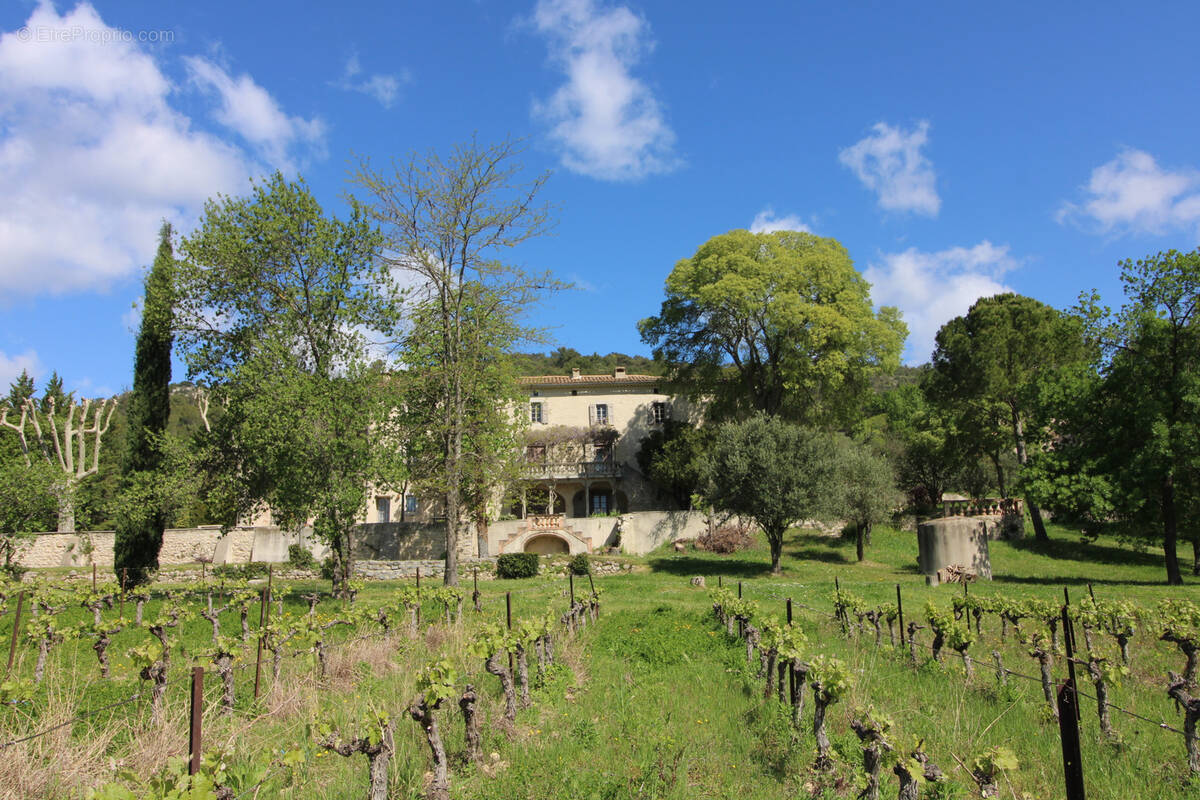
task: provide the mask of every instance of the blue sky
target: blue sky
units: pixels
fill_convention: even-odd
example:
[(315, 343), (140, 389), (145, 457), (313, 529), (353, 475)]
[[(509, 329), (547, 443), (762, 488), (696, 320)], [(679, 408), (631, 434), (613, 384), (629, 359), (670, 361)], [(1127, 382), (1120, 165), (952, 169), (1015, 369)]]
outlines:
[(647, 2), (446, 0), (438, 3), (344, 3), (311, 10), (294, 3), (10, 2), (0, 9), (0, 318), (0, 388), (26, 367), (42, 380), (56, 369), (80, 394), (101, 395), (129, 388), (141, 273), (152, 258), (160, 219), (190, 231), (207, 196), (245, 192), (250, 178), (276, 168), (305, 177), (328, 210), (343, 212), (347, 172), (356, 155), (387, 160), (470, 138), (526, 137), (529, 172), (553, 171), (543, 197), (557, 208), (554, 235), (525, 245), (513, 257), (530, 268), (551, 270), (580, 288), (549, 299), (535, 314), (559, 343), (585, 351), (646, 352), (634, 325), (659, 309), (665, 275), (709, 237), (736, 228), (800, 228), (840, 240), (872, 283), (875, 303), (900, 306), (911, 329), (906, 361), (925, 361), (937, 328), (980, 296), (1011, 289), (1063, 308), (1094, 286), (1112, 306), (1121, 302), (1116, 262), (1169, 248), (1192, 250), (1200, 239), (1200, 75), (1193, 61), (1200, 6), (1194, 3), (976, 4)]

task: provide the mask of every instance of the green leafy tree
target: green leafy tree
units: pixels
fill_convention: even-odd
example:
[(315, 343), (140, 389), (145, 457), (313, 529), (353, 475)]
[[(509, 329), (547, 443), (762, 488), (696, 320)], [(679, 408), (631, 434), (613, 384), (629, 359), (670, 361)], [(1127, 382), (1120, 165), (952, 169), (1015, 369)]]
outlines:
[[(949, 321), (938, 332), (932, 362), (931, 395), (942, 409), (967, 415), (974, 423), (970, 428), (991, 438), (1004, 424), (1022, 469), (1027, 463), (1030, 449), (1042, 445), (1049, 432), (1038, 424), (1039, 390), (1059, 369), (1087, 361), (1082, 322), (1032, 298), (1008, 293), (979, 299), (966, 314)], [(1028, 492), (1025, 497), (1038, 540), (1048, 538), (1035, 496)], [(976, 451), (984, 451), (993, 445), (991, 441), (976, 440)], [(994, 412), (997, 406), (1003, 410), (1003, 418)]]
[(509, 140), (483, 147), (473, 142), (456, 146), (447, 159), (432, 153), (423, 158), (416, 155), (384, 172), (363, 161), (354, 179), (372, 198), (366, 213), (381, 225), (388, 250), (383, 263), (410, 276), (419, 286), (441, 341), (439, 362), (428, 365), (427, 382), (437, 390), (430, 407), (438, 412), (432, 434), (440, 443), (440, 461), (431, 479), (440, 486), (446, 521), (446, 565), (443, 582), (452, 586), (458, 583), (458, 563), (463, 524), (471, 515), (470, 499), (463, 496), (463, 486), (471, 455), (468, 447), (472, 426), (470, 381), (480, 367), (474, 326), (490, 326), (494, 318), (514, 323), (542, 291), (559, 286), (547, 274), (533, 274), (500, 260), (512, 248), (547, 231), (550, 221), (547, 208), (537, 204), (537, 197), (548, 176), (543, 173), (527, 183), (521, 183), (520, 142)]
[(300, 526), (312, 520), (314, 533), (331, 545), (335, 562), (335, 585), (345, 592), (352, 570), (353, 532), (381, 463), (377, 455), (391, 443), (372, 431), (395, 405), (390, 385), (370, 359), (365, 331), (389, 334), (394, 323), (394, 289), (388, 268), (377, 257), (381, 241), (357, 204), (345, 221), (325, 215), (303, 181), (291, 182), (276, 173), (245, 198), (221, 198), (208, 204), (198, 229), (182, 242), (177, 285), (180, 341), (186, 353), (190, 377), (208, 383), (222, 409), (205, 438), (208, 492), (226, 527), (265, 504), (281, 526)]
[(906, 329), (896, 308), (872, 309), (868, 285), (838, 241), (793, 231), (759, 234), (737, 230), (711, 238), (690, 258), (679, 260), (666, 280), (666, 297), (658, 315), (639, 322), (641, 335), (667, 367), (669, 377), (687, 396), (712, 398), (711, 415), (715, 418), (743, 418), (757, 411), (811, 424), (856, 422), (873, 375), (896, 368)]
[(727, 422), (715, 428), (711, 444), (701, 461), (704, 499), (717, 510), (754, 520), (766, 535), (770, 549), (773, 573), (780, 573), (783, 537), (789, 526), (796, 521), (826, 515), (836, 464), (833, 436), (759, 413), (743, 422)]
[[(127, 488), (139, 473), (153, 474), (162, 468), (162, 456), (157, 441), (166, 432), (170, 410), (171, 351), (173, 342), (174, 262), (171, 225), (165, 222), (160, 231), (160, 243), (154, 263), (146, 278), (142, 319), (136, 346), (133, 390), (129, 401), (126, 422), (126, 440), (121, 472), (123, 488)], [(158, 509), (142, 514), (126, 513), (135, 510), (129, 504), (117, 509), (114, 548), (114, 567), (116, 574), (135, 586), (144, 583), (157, 568), (166, 523), (165, 514)]]
[(841, 438), (838, 449), (836, 478), (831, 497), (831, 510), (836, 516), (849, 522), (855, 528), (857, 560), (862, 561), (865, 556), (865, 545), (869, 540), (872, 526), (886, 520), (894, 509), (904, 501), (896, 488), (894, 472), (889, 461), (866, 445)]
[(488, 507), (496, 488), (518, 480), (521, 463), (517, 456), (524, 451), (519, 441), (527, 417), (511, 412), (524, 397), (519, 388), (510, 352), (513, 343), (525, 335), (508, 310), (483, 284), (473, 283), (466, 288), (470, 301), (464, 309), (460, 356), (475, 366), (459, 382), (462, 411), (461, 427), (447, 428), (440, 401), (444, 385), (442, 371), (447, 359), (439, 309), (435, 303), (426, 299), (410, 311), (411, 325), (400, 356), (405, 368), (397, 377), (403, 398), (398, 412), (391, 418), (398, 443), (396, 456), (419, 493), (445, 497), (448, 492), (445, 456), (453, 430), (461, 434), (463, 455), (458, 472), (458, 494), (464, 516), (475, 524), (478, 536), (486, 536)]
[(34, 532), (47, 530), (54, 518), (57, 507), (53, 492), (57, 475), (52, 466), (44, 460), (36, 460), (27, 465), (21, 459), (11, 459), (0, 464), (0, 555), (3, 559), (3, 566), (6, 571), (13, 571), (22, 546), (32, 541)]
[(701, 480), (699, 461), (705, 446), (707, 432), (686, 422), (675, 420), (667, 420), (662, 427), (651, 431), (643, 440), (636, 457), (639, 469), (654, 484), (660, 495), (668, 499), (679, 509), (690, 508), (692, 496), (699, 491)]
[(917, 506), (929, 507), (941, 502), (943, 493), (957, 484), (965, 466), (964, 450), (953, 419), (938, 406), (929, 402), (919, 384), (905, 384), (884, 393), (876, 401), (886, 420), (886, 434), (880, 443), (893, 460), (902, 486)]

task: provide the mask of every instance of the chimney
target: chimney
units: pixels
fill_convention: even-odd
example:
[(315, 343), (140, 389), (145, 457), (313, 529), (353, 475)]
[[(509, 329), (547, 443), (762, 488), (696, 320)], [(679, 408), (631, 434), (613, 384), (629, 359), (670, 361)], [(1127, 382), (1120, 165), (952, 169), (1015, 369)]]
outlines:
[(617, 366), (614, 370), (614, 378), (620, 379), (626, 377), (626, 368), (623, 366)]
[(571, 380), (579, 380), (581, 376), (580, 375), (580, 368), (572, 368), (571, 373)]

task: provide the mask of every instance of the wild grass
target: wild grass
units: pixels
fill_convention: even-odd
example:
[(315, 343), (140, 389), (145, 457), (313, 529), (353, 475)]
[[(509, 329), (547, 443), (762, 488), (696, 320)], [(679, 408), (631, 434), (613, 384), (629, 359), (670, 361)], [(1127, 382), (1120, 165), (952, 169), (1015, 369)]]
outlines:
[[(390, 777), (392, 797), (420, 797), (430, 761), (423, 735), (403, 711), (415, 693), (415, 672), (434, 655), (449, 657), (482, 696), (484, 763), (464, 764), (462, 720), (455, 705), (438, 711), (450, 759), (453, 798), (735, 798), (854, 797), (858, 790), (860, 747), (846, 724), (855, 707), (871, 705), (892, 719), (894, 739), (917, 736), (951, 781), (921, 796), (974, 797), (974, 784), (961, 765), (991, 746), (1006, 746), (1016, 753), (1021, 767), (1002, 781), (1002, 797), (1050, 798), (1064, 796), (1057, 724), (1046, 713), (1038, 684), (1014, 677), (1001, 687), (993, 674), (991, 652), (999, 649), (1007, 668), (1036, 677), (1037, 666), (1014, 638), (1000, 642), (998, 619), (984, 617), (984, 641), (972, 647), (977, 675), (969, 685), (955, 653), (941, 666), (929, 661), (928, 631), (922, 632), (919, 664), (910, 664), (907, 648), (875, 647), (873, 632), (845, 637), (830, 615), (834, 580), (871, 602), (893, 601), (899, 583), (907, 618), (919, 620), (926, 598), (947, 606), (959, 587), (928, 588), (915, 568), (915, 534), (877, 528), (863, 564), (854, 562), (853, 541), (793, 530), (785, 542), (783, 575), (771, 576), (765, 542), (735, 555), (665, 551), (630, 560), (633, 573), (594, 579), (603, 589), (601, 619), (569, 643), (560, 635), (556, 648), (559, 659), (511, 730), (497, 725), (504, 707), (497, 682), (465, 648), (478, 617), (468, 609), (462, 626), (434, 624), (413, 640), (400, 630), (356, 640), (366, 631), (340, 630), (326, 679), (319, 680), (310, 656), (288, 657), (280, 683), (272, 687), (264, 664), (265, 696), (252, 701), (253, 668), (237, 671), (237, 704), (232, 718), (220, 713), (215, 675), (206, 681), (205, 745), (226, 750), (230, 769), (247, 773), (291, 749), (303, 750), (306, 761), (292, 774), (263, 782), (258, 797), (349, 798), (366, 796), (366, 759), (321, 754), (309, 727), (323, 720), (352, 735), (367, 709), (385, 710), (395, 718), (397, 751)], [(187, 681), (174, 678), (164, 726), (152, 729), (144, 703), (121, 707), (0, 753), (0, 798), (75, 798), (128, 767), (144, 776), (187, 750)], [(741, 647), (714, 624), (708, 593), (688, 583), (696, 574), (742, 591), (781, 619), (789, 596), (812, 650), (846, 659), (855, 681), (851, 694), (831, 710), (829, 724), (838, 763), (830, 773), (814, 771), (810, 696), (802, 729), (794, 729), (784, 706), (762, 700), (762, 683)], [(1061, 600), (1063, 585), (1078, 599), (1092, 589), (1098, 597), (1152, 604), (1167, 596), (1197, 599), (1197, 584), (1164, 587), (1161, 557), (1107, 539), (1085, 544), (1070, 530), (1053, 527), (1051, 545), (992, 543), (993, 581), (973, 584), (970, 592)], [(1200, 790), (1187, 781), (1182, 736), (1114, 712), (1119, 744), (1100, 737), (1093, 702), (1083, 699), (1083, 760), (1089, 798), (1200, 798)], [(102, 682), (87, 642), (66, 642), (57, 649), (42, 688), (30, 704), (0, 709), (0, 737), (3, 741), (71, 719), (74, 714), (138, 692), (141, 681), (115, 663), (134, 636), (113, 643), (114, 679)], [(1114, 703), (1178, 728), (1183, 720), (1165, 696), (1164, 673), (1183, 664), (1177, 653), (1143, 630), (1134, 641), (1132, 674), (1112, 692)], [(511, 591), (514, 618), (567, 607), (566, 578), (481, 582), (485, 620), (504, 619), (504, 591)], [(208, 624), (190, 621), (180, 637), (186, 650), (200, 653), (209, 639)], [(379, 603), (397, 584), (369, 584), (359, 602)], [(319, 586), (296, 585), (286, 605), (294, 614), (308, 610), (298, 596)], [(29, 674), (33, 650), (24, 646), (16, 674)], [(885, 776), (883, 797), (895, 796), (895, 781)], [(188, 658), (180, 655), (176, 671), (184, 675)], [(253, 648), (238, 665), (252, 664)], [(1060, 658), (1054, 677), (1066, 675)]]

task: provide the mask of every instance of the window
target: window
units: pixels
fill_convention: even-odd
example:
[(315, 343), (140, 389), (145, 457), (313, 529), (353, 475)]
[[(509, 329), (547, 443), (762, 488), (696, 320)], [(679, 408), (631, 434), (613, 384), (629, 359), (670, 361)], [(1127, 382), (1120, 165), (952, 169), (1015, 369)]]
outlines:
[(533, 423), (541, 423), (544, 421), (543, 416), (543, 404), (540, 402), (532, 402), (530, 405), (530, 421)]
[(607, 425), (609, 422), (609, 409), (607, 404), (598, 404), (594, 406), (594, 424), (603, 425)]
[(611, 442), (604, 440), (596, 440), (593, 444), (593, 459), (597, 462), (606, 462), (611, 460), (613, 452)]
[(608, 514), (611, 510), (611, 495), (607, 493), (595, 493), (591, 495), (591, 506), (590, 513), (593, 515), (601, 515)]
[(651, 409), (652, 420), (654, 424), (663, 424), (667, 417), (666, 402), (653, 402)]
[(546, 458), (546, 446), (543, 444), (532, 444), (526, 446), (526, 459), (528, 462), (539, 463), (544, 462)]
[(417, 513), (418, 509), (418, 500), (416, 496), (410, 494), (405, 496), (405, 512), (409, 514)]
[(390, 511), (391, 499), (388, 497), (376, 497), (377, 521), (381, 523), (387, 523), (391, 521), (390, 516)]

